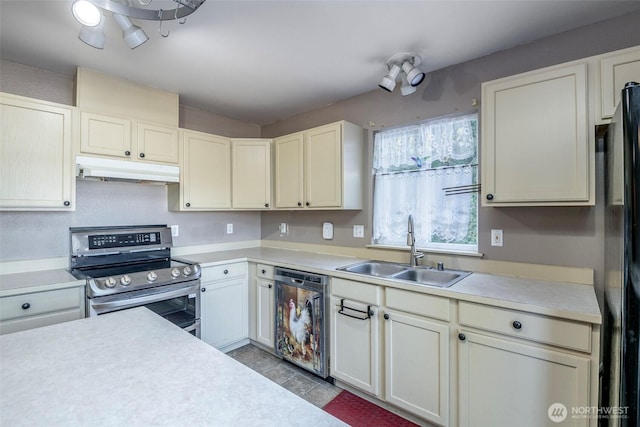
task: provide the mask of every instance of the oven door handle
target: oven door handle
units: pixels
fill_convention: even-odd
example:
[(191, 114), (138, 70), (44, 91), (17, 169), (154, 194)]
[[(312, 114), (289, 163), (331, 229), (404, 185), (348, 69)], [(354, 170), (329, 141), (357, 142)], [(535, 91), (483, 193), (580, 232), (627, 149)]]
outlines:
[(176, 297), (187, 295), (193, 292), (198, 292), (199, 285), (197, 286), (191, 286), (176, 290), (166, 292), (162, 292), (137, 298), (101, 303), (97, 303), (90, 299), (92, 308), (98, 313), (105, 312), (105, 310), (113, 311), (115, 309), (121, 309), (138, 306), (143, 304), (166, 300)]

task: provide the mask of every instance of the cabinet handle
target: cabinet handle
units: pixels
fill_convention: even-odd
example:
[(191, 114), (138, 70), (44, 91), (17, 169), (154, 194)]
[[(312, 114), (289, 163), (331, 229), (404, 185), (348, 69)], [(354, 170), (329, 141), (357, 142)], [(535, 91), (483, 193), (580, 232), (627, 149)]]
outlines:
[(26, 310), (30, 308), (30, 303), (23, 303), (21, 307), (24, 310)]
[(303, 205), (301, 204), (303, 203), (299, 202), (298, 201), (297, 206), (301, 207)]
[(223, 272), (225, 275), (229, 273), (229, 272), (226, 268)]
[(265, 274), (266, 272), (265, 268), (264, 270), (263, 268), (261, 271), (262, 274)]
[(71, 202), (70, 204), (70, 201), (64, 201), (63, 205), (66, 206), (70, 206)]
[(186, 203), (186, 207), (190, 207), (191, 206), (190, 203)]
[(513, 321), (512, 324), (512, 325), (515, 329), (519, 330), (523, 327), (522, 326), (521, 322), (517, 321)]
[(127, 151), (124, 152), (125, 156), (130, 156), (131, 152), (127, 150)]
[(206, 288), (201, 288), (201, 292), (206, 292)]
[[(370, 306), (367, 306), (367, 310), (365, 311), (345, 306), (344, 303), (344, 299), (341, 299), (339, 314), (360, 320), (366, 320), (372, 317), (374, 313)], [(345, 310), (349, 310), (353, 312), (364, 314), (365, 316), (363, 317), (345, 312)]]
[(144, 158), (145, 156), (145, 152), (144, 154), (143, 152), (139, 154), (140, 159), (141, 158)]
[(494, 199), (494, 195), (490, 193), (486, 195), (486, 199), (488, 200), (492, 200)]
[(390, 318), (389, 314), (385, 313), (383, 316), (385, 320), (389, 320)]
[(461, 333), (459, 333), (458, 336), (459, 340), (464, 341), (466, 340), (466, 338), (465, 334)]
[(268, 208), (269, 207), (269, 203), (265, 203), (265, 207)]
[(271, 289), (273, 285), (269, 284), (268, 287), (270, 289)]
[(306, 202), (305, 204), (306, 206), (310, 206), (310, 202)]

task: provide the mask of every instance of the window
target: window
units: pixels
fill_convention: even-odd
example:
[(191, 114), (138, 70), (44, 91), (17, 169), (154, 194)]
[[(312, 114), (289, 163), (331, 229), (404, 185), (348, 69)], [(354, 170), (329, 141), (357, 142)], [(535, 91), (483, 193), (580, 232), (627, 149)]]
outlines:
[(373, 243), (388, 246), (407, 246), (407, 221), (410, 214), (414, 216), (416, 246), (425, 249), (477, 252), (478, 176), (478, 159), (477, 114), (434, 120), (425, 123), (376, 133), (374, 140), (373, 171), (374, 175), (373, 216)]

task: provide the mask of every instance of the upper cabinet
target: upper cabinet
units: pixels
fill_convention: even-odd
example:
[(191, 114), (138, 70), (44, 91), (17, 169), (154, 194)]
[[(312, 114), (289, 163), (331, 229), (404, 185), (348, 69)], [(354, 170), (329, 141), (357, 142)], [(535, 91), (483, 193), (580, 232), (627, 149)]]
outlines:
[(626, 83), (632, 81), (640, 83), (640, 45), (632, 48), (626, 49), (605, 54), (598, 57), (600, 77), (599, 82), (600, 91), (599, 102), (596, 102), (596, 117), (603, 120), (610, 119), (613, 115), (620, 100), (620, 93)]
[(85, 154), (90, 154), (134, 159), (140, 161), (147, 161), (174, 164), (178, 164), (178, 129), (155, 124), (147, 123), (125, 118), (121, 118), (86, 112), (81, 112), (81, 132), (80, 151)]
[(7, 210), (75, 210), (75, 182), (73, 174), (72, 154), (73, 124), (74, 109), (68, 106), (11, 95), (0, 94), (0, 117), (2, 117), (0, 140), (0, 209)]
[(313, 209), (362, 209), (363, 129), (351, 123), (342, 121), (274, 139), (275, 141), (275, 171), (274, 175), (276, 207), (282, 209), (308, 208)]
[(232, 205), (234, 209), (268, 209), (272, 206), (271, 195), (271, 140), (265, 139), (233, 139), (232, 144)]
[(168, 188), (169, 210), (227, 210), (231, 208), (231, 139), (200, 132), (185, 130), (180, 130), (181, 175), (179, 184), (170, 184)]
[(588, 98), (588, 62), (573, 62), (483, 83), (482, 87), (482, 204), (486, 206), (518, 206), (593, 205), (595, 201), (595, 142), (593, 122), (590, 118)]

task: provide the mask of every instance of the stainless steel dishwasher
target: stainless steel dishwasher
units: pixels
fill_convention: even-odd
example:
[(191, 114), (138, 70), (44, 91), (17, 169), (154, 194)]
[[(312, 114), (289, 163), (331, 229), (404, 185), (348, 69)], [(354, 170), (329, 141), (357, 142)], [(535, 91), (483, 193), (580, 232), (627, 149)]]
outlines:
[(275, 302), (275, 321), (276, 325), (275, 332), (276, 353), (283, 358), (323, 378), (327, 378), (329, 374), (328, 363), (329, 350), (328, 345), (328, 318), (325, 314), (325, 309), (329, 308), (329, 296), (327, 288), (329, 278), (325, 276), (306, 272), (276, 267), (274, 276), (276, 289)]

